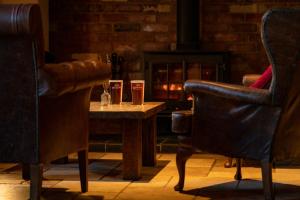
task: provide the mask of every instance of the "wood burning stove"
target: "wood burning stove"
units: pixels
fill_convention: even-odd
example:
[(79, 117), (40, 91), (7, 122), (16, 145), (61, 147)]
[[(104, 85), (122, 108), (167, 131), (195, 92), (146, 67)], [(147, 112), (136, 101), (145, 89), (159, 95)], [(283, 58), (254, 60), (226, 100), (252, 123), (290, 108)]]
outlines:
[[(144, 70), (146, 83), (145, 86), (145, 99), (149, 101), (158, 100), (170, 102), (175, 101), (187, 101), (191, 98), (185, 94), (183, 88), (184, 82), (188, 79), (197, 79), (224, 82), (229, 82), (230, 70), (228, 62), (229, 58), (229, 52), (211, 52), (189, 51), (176, 51), (172, 52), (166, 51), (168, 52), (144, 52)], [(176, 104), (179, 107), (169, 107), (171, 110), (186, 108)]]
[(191, 107), (191, 97), (185, 94), (183, 88), (184, 82), (188, 79), (197, 79), (224, 82), (229, 82), (230, 71), (229, 62), (229, 52), (207, 52), (200, 49), (201, 39), (201, 0), (177, 0), (177, 42), (175, 51), (149, 52), (144, 52), (145, 94), (145, 101), (162, 101), (167, 102), (167, 110), (166, 110), (158, 115), (158, 125), (160, 134), (165, 132), (170, 134), (171, 120), (171, 112), (175, 110), (190, 109)]
[(229, 82), (230, 75), (229, 56), (229, 52), (213, 52), (191, 51), (168, 51), (164, 52), (144, 52), (145, 93), (145, 101), (163, 101), (167, 103), (167, 109), (158, 115), (158, 124), (160, 133), (170, 133), (171, 113), (172, 111), (176, 110), (191, 109), (191, 97), (185, 94), (183, 87), (184, 83), (187, 79), (197, 79), (224, 82)]

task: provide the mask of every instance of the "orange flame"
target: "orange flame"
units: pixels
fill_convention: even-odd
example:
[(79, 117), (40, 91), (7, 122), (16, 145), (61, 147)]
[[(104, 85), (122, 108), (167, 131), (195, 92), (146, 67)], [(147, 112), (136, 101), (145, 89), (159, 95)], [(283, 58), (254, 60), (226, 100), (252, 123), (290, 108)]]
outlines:
[[(181, 91), (183, 89), (181, 84), (170, 84), (169, 89), (171, 91)], [(168, 85), (167, 84), (163, 84), (162, 87), (163, 90), (166, 91), (168, 90)]]

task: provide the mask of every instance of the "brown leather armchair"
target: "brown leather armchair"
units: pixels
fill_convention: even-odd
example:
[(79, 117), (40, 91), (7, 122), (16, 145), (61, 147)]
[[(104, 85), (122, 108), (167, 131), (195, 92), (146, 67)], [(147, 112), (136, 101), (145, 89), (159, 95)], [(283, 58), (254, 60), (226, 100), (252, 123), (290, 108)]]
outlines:
[(40, 9), (38, 5), (0, 5), (0, 96), (0, 162), (18, 162), (23, 164), (23, 178), (31, 178), (30, 189), (30, 199), (40, 199), (42, 180), (43, 164), (62, 157), (74, 152), (78, 152), (81, 186), (82, 192), (88, 191), (87, 178), (88, 124), (88, 117), (91, 88), (110, 78), (110, 66), (92, 61), (52, 64), (44, 64), (44, 57), (43, 38)]
[[(299, 82), (300, 70), (299, 60), (300, 46), (300, 10), (294, 9), (275, 9), (269, 11), (264, 15), (262, 23), (262, 40), (270, 62), (272, 64), (273, 78), (269, 89), (255, 89), (237, 85), (196, 80), (190, 80), (185, 83), (185, 90), (193, 95), (194, 99), (194, 105), (190, 120), (192, 124), (191, 135), (190, 140), (184, 140), (178, 150), (177, 157), (177, 164), (179, 175), (179, 181), (175, 188), (177, 190), (182, 190), (184, 185), (184, 170), (186, 161), (194, 151), (199, 149), (209, 152), (236, 158), (245, 158), (257, 160), (261, 161), (265, 199), (274, 199), (271, 168), (273, 160), (300, 159), (300, 148), (299, 144), (300, 136), (300, 86)], [(240, 163), (237, 166), (237, 179), (241, 178)], [(179, 121), (174, 115), (174, 122)], [(178, 127), (174, 124), (174, 128)]]

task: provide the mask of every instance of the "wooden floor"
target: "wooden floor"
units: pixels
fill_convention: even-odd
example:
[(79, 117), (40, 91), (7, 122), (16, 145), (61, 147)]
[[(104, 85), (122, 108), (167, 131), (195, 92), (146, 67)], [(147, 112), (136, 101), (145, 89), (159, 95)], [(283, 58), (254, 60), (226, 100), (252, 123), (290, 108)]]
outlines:
[[(263, 199), (263, 195), (261, 179), (260, 169), (252, 165), (244, 166), (242, 170), (244, 180), (240, 181), (236, 181), (233, 179), (235, 168), (224, 168), (223, 164), (226, 158), (221, 156), (206, 154), (196, 154), (187, 163), (186, 185), (183, 193), (175, 192), (173, 188), (178, 179), (175, 161), (175, 154), (158, 154), (158, 167), (143, 167), (142, 172), (143, 178), (138, 181), (126, 181), (122, 180), (122, 166), (121, 153), (105, 153), (97, 152), (89, 154), (90, 161), (89, 168), (89, 192), (84, 194), (80, 194), (80, 186), (78, 168), (76, 156), (70, 155), (70, 163), (62, 165), (60, 164), (46, 166), (44, 174), (42, 197), (48, 200), (100, 200), (105, 199), (128, 200), (194, 200), (215, 199), (237, 200)], [(20, 166), (13, 164), (0, 164), (0, 200), (27, 200), (29, 191), (29, 182), (21, 180)], [(273, 170), (273, 178), (275, 183), (276, 199), (289, 200), (300, 200), (300, 166), (290, 165), (285, 166), (281, 166)]]

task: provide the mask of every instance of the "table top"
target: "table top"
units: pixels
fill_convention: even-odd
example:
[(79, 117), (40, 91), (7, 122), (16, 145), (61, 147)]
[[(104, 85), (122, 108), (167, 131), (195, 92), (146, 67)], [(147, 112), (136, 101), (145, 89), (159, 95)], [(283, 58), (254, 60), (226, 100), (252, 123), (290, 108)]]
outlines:
[(166, 108), (166, 104), (163, 102), (146, 102), (142, 105), (134, 105), (133, 106), (131, 102), (123, 102), (119, 105), (115, 104), (113, 105), (103, 106), (102, 107), (100, 102), (91, 102), (90, 105), (90, 111), (89, 116), (90, 118), (105, 119), (120, 119), (124, 118), (131, 119), (142, 119), (147, 118), (158, 113), (158, 112), (162, 111)]

